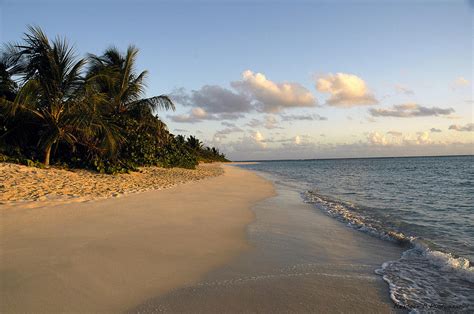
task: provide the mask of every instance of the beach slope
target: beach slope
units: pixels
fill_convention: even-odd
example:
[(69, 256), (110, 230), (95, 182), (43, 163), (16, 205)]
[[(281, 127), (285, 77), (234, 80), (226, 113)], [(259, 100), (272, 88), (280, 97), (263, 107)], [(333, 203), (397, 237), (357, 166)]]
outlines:
[(208, 271), (227, 262), (248, 247), (245, 237), (245, 227), (254, 217), (251, 207), (253, 203), (274, 194), (272, 184), (253, 173), (234, 167), (224, 166), (225, 171), (223, 175), (196, 182), (191, 182), (161, 191), (149, 191), (118, 198), (111, 198), (87, 202), (63, 204), (40, 208), (29, 208), (18, 206), (1, 208), (0, 235), (0, 305), (2, 313), (24, 312), (119, 312), (178, 287), (188, 286), (196, 282)]

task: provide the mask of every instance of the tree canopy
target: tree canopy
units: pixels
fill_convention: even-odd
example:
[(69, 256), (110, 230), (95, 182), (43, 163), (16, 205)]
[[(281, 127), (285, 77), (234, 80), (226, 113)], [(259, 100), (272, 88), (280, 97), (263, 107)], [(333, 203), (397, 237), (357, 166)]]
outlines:
[(217, 148), (207, 148), (194, 136), (185, 137), (181, 135), (173, 136), (156, 113), (162, 110), (175, 110), (175, 105), (167, 95), (145, 97), (147, 71), (138, 72), (135, 66), (139, 51), (135, 46), (129, 46), (125, 53), (114, 47), (106, 49), (102, 55), (89, 54), (84, 58), (79, 58), (65, 38), (58, 37), (51, 41), (40, 28), (29, 26), (20, 43), (5, 43), (0, 53), (0, 159), (47, 166), (53, 163), (76, 167), (91, 168), (101, 172), (113, 173), (134, 170), (141, 166), (158, 165), (168, 167), (179, 167), (194, 168), (199, 161), (227, 161)]

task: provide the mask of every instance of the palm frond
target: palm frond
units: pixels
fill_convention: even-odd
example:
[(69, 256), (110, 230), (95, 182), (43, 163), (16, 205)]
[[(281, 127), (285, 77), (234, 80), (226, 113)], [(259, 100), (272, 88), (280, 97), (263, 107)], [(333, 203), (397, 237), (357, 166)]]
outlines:
[(167, 96), (165, 95), (162, 95), (158, 96), (141, 99), (130, 104), (128, 105), (131, 107), (139, 107), (144, 106), (148, 107), (152, 110), (154, 111), (159, 110), (171, 110), (175, 111), (175, 106), (171, 99)]

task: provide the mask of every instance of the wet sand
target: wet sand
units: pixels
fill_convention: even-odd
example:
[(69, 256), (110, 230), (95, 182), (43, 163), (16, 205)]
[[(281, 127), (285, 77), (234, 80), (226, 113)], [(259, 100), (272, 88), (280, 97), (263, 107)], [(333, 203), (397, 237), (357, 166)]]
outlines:
[(250, 209), (252, 204), (274, 194), (273, 184), (250, 172), (224, 165), (225, 171), (223, 175), (196, 182), (191, 182), (161, 191), (150, 191), (116, 198), (35, 208), (16, 206), (3, 206), (0, 211), (0, 313), (113, 313), (122, 312), (155, 296), (164, 294), (178, 288), (195, 284), (209, 271), (228, 262), (249, 248), (245, 238), (245, 228), (254, 218), (254, 214)]
[(386, 283), (374, 272), (383, 262), (400, 258), (403, 249), (398, 246), (351, 229), (302, 201), (299, 193), (289, 186), (277, 185), (278, 195), (260, 202), (253, 207), (257, 218), (247, 229), (247, 237), (252, 249), (244, 252), (230, 263), (211, 272), (197, 284), (191, 285), (154, 298), (129, 309), (130, 313), (151, 313), (155, 312), (176, 313), (286, 313), (343, 312), (384, 313), (401, 311), (390, 300)]

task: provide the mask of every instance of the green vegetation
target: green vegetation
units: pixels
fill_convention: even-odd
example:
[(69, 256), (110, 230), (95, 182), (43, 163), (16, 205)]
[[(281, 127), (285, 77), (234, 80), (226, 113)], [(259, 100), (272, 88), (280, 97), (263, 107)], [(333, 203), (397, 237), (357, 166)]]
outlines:
[(48, 166), (52, 163), (69, 167), (89, 168), (104, 173), (126, 172), (135, 170), (140, 166), (157, 165), (167, 167), (177, 167), (194, 168), (198, 162), (228, 161), (216, 148), (204, 147), (201, 141), (193, 136), (186, 138), (180, 135), (175, 136), (169, 132), (166, 125), (155, 113), (159, 110), (175, 110), (174, 104), (166, 94), (144, 99), (147, 71), (138, 73), (135, 68), (138, 49), (131, 45), (123, 55), (117, 48), (109, 48), (100, 56), (90, 54), (85, 58), (79, 59), (65, 39), (59, 37), (51, 42), (39, 27), (29, 27), (22, 42), (5, 44), (0, 53), (0, 161), (18, 162), (32, 166)]

